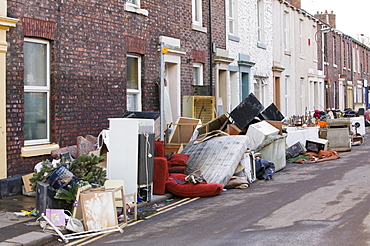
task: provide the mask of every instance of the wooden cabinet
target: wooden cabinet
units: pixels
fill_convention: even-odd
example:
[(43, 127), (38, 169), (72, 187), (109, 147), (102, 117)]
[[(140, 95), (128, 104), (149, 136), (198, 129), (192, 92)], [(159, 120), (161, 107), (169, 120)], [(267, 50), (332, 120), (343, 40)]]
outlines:
[(186, 117), (194, 118), (199, 119), (201, 120), (203, 124), (208, 122), (214, 119), (215, 117), (215, 98), (212, 96), (183, 96), (183, 116)]

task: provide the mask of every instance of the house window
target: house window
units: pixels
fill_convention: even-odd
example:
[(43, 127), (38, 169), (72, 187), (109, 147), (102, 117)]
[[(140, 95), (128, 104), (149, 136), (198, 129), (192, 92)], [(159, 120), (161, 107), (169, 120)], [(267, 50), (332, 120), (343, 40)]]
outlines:
[(336, 38), (334, 35), (333, 40), (333, 45), (332, 43), (333, 49), (332, 48), (333, 52), (333, 66), (336, 66), (337, 54), (336, 50), (337, 52)]
[(323, 39), (324, 41), (323, 40), (324, 46), (324, 62), (328, 63), (326, 62), (328, 62), (327, 56), (328, 58), (328, 46), (327, 48), (328, 44), (328, 40), (327, 33), (324, 33)]
[(266, 85), (267, 84), (264, 78), (255, 78), (254, 85), (254, 93), (257, 98), (263, 104), (265, 103), (265, 99)]
[(198, 26), (202, 26), (202, 0), (192, 0), (192, 21), (194, 25)]
[(236, 35), (235, 30), (235, 5), (234, 0), (228, 0), (228, 4), (229, 12), (228, 10), (229, 27), (229, 34), (234, 35)]
[(284, 84), (284, 99), (285, 115), (288, 115), (289, 109), (288, 111), (289, 103), (288, 105), (289, 99), (288, 101), (289, 97), (289, 77), (285, 77)]
[(258, 24), (257, 22), (258, 34), (258, 42), (263, 43), (264, 41), (264, 6), (264, 1), (262, 0), (258, 0), (257, 3), (257, 18)]
[(283, 29), (284, 35), (283, 33), (284, 45), (284, 50), (287, 51), (289, 50), (289, 14), (288, 12), (284, 12), (283, 23)]
[(357, 97), (354, 97), (357, 99), (357, 103), (363, 103), (363, 85), (362, 81), (358, 81), (357, 84)]
[(346, 57), (347, 59), (346, 55), (346, 51), (345, 46), (346, 48), (345, 44), (346, 45), (345, 41), (342, 41), (343, 45), (342, 44), (343, 50), (343, 67), (346, 68)]
[(126, 0), (126, 3), (133, 5), (139, 8), (140, 6), (140, 0)]
[(299, 100), (299, 111), (297, 111), (301, 114), (303, 114), (304, 110), (304, 100), (303, 102), (304, 98), (303, 97), (304, 93), (302, 92), (306, 91), (304, 89), (304, 80), (301, 78), (300, 77), (299, 84), (299, 93), (300, 97)]
[(146, 16), (148, 16), (148, 11), (146, 10), (141, 8), (141, 4), (140, 0), (126, 0), (125, 9), (125, 11), (131, 12), (139, 14)]
[(193, 85), (203, 85), (203, 64), (201, 63), (194, 63), (193, 66)]
[(32, 145), (50, 143), (50, 135), (49, 131), (50, 127), (49, 113), (50, 85), (50, 46), (48, 41), (28, 38), (24, 40), (24, 133), (25, 145)]
[[(347, 43), (347, 53), (346, 51), (347, 56), (347, 60), (350, 61), (350, 45), (351, 44)], [(349, 61), (348, 64), (348, 69), (351, 69), (351, 65)]]
[(299, 45), (300, 55), (302, 58), (303, 54), (303, 20), (300, 19), (299, 24)]
[(127, 58), (127, 110), (130, 111), (141, 111), (141, 58), (140, 56), (132, 55), (128, 55)]
[[(317, 61), (317, 42), (311, 42), (313, 54), (312, 56), (314, 61)], [(313, 39), (312, 41), (316, 41), (316, 30), (317, 28), (314, 24), (312, 30), (312, 35), (310, 35), (314, 38)]]

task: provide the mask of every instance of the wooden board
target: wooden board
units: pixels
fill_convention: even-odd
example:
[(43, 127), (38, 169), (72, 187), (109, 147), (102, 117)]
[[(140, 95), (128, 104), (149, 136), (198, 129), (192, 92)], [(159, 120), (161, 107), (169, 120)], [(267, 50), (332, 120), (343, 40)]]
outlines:
[(201, 120), (192, 118), (180, 117), (177, 122), (177, 123), (172, 125), (172, 127), (174, 127), (173, 131), (169, 138), (168, 143), (179, 143), (177, 144), (185, 143), (185, 144), (189, 142), (196, 128), (201, 125)]
[(164, 153), (166, 155), (172, 153), (181, 153), (182, 150), (184, 146), (183, 144), (166, 144), (164, 148), (165, 148)]
[(224, 114), (223, 114), (221, 115), (209, 122), (198, 128), (199, 133), (202, 134), (213, 131), (214, 130), (225, 130), (222, 128), (224, 128), (226, 124), (224, 124), (229, 122), (228, 117)]
[(82, 208), (85, 230), (97, 230), (106, 228), (111, 227), (118, 226), (117, 213), (115, 205), (115, 201), (114, 192), (108, 191), (101, 191), (97, 192), (92, 192), (84, 193), (80, 194), (80, 197)]
[(235, 124), (228, 124), (226, 130), (224, 131), (230, 135), (238, 135), (242, 132), (241, 131)]

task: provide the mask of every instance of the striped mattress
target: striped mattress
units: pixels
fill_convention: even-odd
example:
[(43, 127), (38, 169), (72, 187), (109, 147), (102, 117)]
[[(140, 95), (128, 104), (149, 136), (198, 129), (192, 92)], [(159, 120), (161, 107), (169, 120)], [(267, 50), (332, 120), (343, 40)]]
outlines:
[(186, 154), (190, 156), (187, 162), (186, 174), (189, 174), (196, 170), (200, 170), (202, 175), (208, 183), (218, 183), (224, 186), (229, 182), (244, 154), (248, 150), (249, 138), (245, 135), (231, 135), (227, 136), (215, 137), (198, 144), (193, 144), (194, 140), (189, 142), (181, 153)]

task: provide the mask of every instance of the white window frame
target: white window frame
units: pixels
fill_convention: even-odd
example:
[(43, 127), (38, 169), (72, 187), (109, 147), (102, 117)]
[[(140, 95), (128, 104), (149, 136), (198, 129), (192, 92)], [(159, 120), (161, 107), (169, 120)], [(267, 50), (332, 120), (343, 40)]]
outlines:
[(146, 16), (148, 16), (148, 11), (144, 9), (141, 8), (141, 0), (126, 0), (125, 7), (124, 6), (125, 11), (131, 12), (139, 14)]
[(192, 21), (193, 25), (202, 27), (202, 0), (192, 0)]
[(258, 42), (260, 43), (264, 43), (264, 0), (257, 0), (257, 32)]
[[(141, 104), (142, 98), (141, 79), (141, 69), (142, 63), (141, 65), (142, 60), (140, 55), (131, 54), (127, 54), (127, 57), (138, 59), (138, 89), (129, 89), (128, 87), (126, 91), (127, 97), (126, 101), (127, 105), (127, 110), (130, 111), (142, 111), (142, 102)], [(137, 102), (136, 107), (135, 109), (129, 109), (128, 97), (130, 93), (130, 95), (135, 95), (136, 97)]]
[(140, 0), (126, 0), (126, 3), (135, 7), (140, 8), (141, 4), (140, 6)]
[(235, 14), (236, 12), (235, 5), (236, 7), (235, 0), (228, 0), (228, 11), (229, 29), (229, 34), (232, 35), (236, 36), (236, 21)]
[(198, 76), (197, 81), (200, 83), (195, 83), (196, 81), (194, 79), (194, 75), (193, 78), (193, 85), (203, 85), (203, 64), (201, 63), (193, 63), (193, 70), (196, 69), (198, 70)]
[(356, 96), (357, 103), (363, 103), (363, 97), (364, 99), (363, 93), (364, 95), (363, 90), (363, 82), (361, 81), (357, 81), (356, 92), (357, 95)]
[(285, 114), (287, 117), (289, 110), (289, 85), (290, 79), (288, 78), (291, 78), (286, 76), (284, 80), (284, 100)]
[(299, 48), (300, 56), (302, 59), (303, 55), (303, 21), (301, 18), (299, 21)]
[(314, 24), (312, 30), (313, 34), (312, 32), (312, 37), (313, 37), (310, 43), (313, 47), (312, 52), (313, 50), (313, 60), (314, 62), (318, 62), (317, 53), (318, 53), (317, 48), (316, 36), (316, 32), (317, 26), (315, 25)]
[(290, 25), (289, 18), (290, 16), (288, 11), (284, 11), (283, 24), (283, 29), (284, 35), (283, 33), (284, 43), (284, 51), (289, 51), (289, 23)]
[(299, 94), (298, 92), (299, 96), (299, 111), (298, 113), (302, 115), (304, 114), (304, 105), (303, 101), (304, 97), (303, 99), (304, 84), (304, 80), (305, 79), (301, 78), (299, 80)]
[(333, 62), (333, 67), (337, 67), (336, 62), (337, 57), (336, 54), (336, 46), (337, 48), (336, 42), (336, 38), (337, 37), (333, 36), (332, 43), (332, 50), (333, 54), (332, 52)]
[(26, 38), (25, 37), (24, 42), (36, 43), (41, 44), (45, 44), (47, 48), (46, 61), (46, 85), (44, 86), (32, 86), (24, 85), (24, 93), (33, 93), (31, 92), (40, 93), (46, 93), (47, 102), (46, 103), (46, 110), (47, 108), (46, 117), (46, 138), (44, 139), (30, 140), (25, 140), (24, 143), (25, 146), (32, 145), (37, 145), (50, 143), (50, 45), (49, 41), (38, 39), (30, 38)]
[(359, 70), (361, 70), (360, 67), (360, 50), (357, 49), (357, 50), (354, 48), (356, 51), (356, 63), (357, 61), (356, 68), (354, 65), (354, 72), (356, 72), (356, 69), (359, 74), (362, 72)]
[[(254, 80), (254, 88), (253, 88), (255, 96), (259, 99), (259, 101), (263, 104), (265, 103), (266, 95), (267, 83), (265, 78), (257, 77)], [(256, 91), (256, 86), (260, 87), (259, 88), (259, 91)]]

